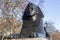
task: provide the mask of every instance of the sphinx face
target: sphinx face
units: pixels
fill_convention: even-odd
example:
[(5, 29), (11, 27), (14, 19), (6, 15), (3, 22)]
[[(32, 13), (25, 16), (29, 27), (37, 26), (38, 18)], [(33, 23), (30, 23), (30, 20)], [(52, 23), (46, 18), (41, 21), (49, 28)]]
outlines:
[(35, 14), (35, 11), (34, 6), (31, 5), (29, 8), (29, 11), (31, 16)]
[(29, 3), (26, 9), (24, 14), (26, 15), (24, 19), (26, 18), (27, 20), (31, 21), (35, 21), (37, 19), (37, 15), (36, 11), (37, 13), (36, 9), (37, 11), (37, 6), (31, 3)]
[(35, 11), (36, 13), (36, 8), (34, 4), (30, 3), (29, 3), (27, 7), (27, 12), (28, 10), (27, 15), (32, 16), (36, 14)]

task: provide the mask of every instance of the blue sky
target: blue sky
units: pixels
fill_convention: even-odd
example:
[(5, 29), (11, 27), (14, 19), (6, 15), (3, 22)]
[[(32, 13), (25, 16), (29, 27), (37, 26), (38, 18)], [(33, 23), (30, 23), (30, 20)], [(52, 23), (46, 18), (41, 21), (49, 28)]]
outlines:
[(48, 20), (46, 21), (51, 21), (55, 23), (54, 25), (56, 29), (58, 29), (60, 32), (60, 0), (44, 0), (43, 6), (45, 7), (43, 7), (44, 13), (44, 17), (45, 15), (44, 20), (45, 21)]

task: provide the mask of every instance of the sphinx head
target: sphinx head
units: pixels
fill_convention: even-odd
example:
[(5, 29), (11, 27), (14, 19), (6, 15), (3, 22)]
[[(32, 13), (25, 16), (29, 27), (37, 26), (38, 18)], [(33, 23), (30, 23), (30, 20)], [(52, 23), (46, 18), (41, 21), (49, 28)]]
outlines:
[(32, 21), (30, 20), (34, 21), (38, 18), (43, 15), (39, 7), (36, 5), (32, 3), (29, 3), (27, 6), (23, 15), (23, 20), (29, 20)]

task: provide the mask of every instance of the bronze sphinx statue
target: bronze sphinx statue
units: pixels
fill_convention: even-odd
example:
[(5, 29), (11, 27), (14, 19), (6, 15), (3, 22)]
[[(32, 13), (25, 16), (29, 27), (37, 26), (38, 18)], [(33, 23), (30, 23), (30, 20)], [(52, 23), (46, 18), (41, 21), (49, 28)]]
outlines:
[(44, 30), (43, 23), (42, 19), (44, 16), (40, 8), (36, 5), (32, 3), (29, 3), (26, 8), (25, 10), (22, 18), (23, 22), (22, 29), (20, 35), (20, 37), (26, 38), (29, 37), (41, 37), (39, 35), (41, 34), (39, 33), (44, 34)]

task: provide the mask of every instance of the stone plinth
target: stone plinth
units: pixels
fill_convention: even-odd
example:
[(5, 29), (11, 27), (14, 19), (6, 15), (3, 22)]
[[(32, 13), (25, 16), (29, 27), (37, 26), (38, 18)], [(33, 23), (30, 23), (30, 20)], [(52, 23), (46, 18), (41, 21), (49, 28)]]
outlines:
[(45, 38), (21, 38), (19, 39), (4, 39), (7, 40), (49, 40)]

